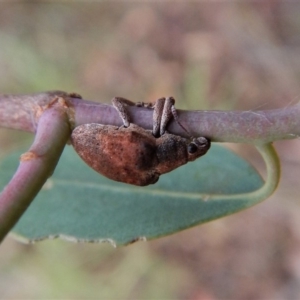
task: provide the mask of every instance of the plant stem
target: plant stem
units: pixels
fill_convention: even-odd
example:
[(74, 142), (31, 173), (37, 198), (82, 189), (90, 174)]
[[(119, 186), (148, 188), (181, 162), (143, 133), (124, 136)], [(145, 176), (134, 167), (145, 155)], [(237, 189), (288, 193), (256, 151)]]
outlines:
[[(300, 105), (285, 107), (287, 108), (259, 111), (186, 111), (178, 110), (178, 118), (180, 123), (189, 131), (192, 136), (204, 136), (209, 138), (214, 142), (254, 143), (266, 143), (277, 140), (297, 138), (300, 134)], [(34, 132), (35, 128), (34, 118), (38, 108), (45, 105), (53, 100), (54, 95), (60, 95), (64, 97), (73, 108), (75, 112), (74, 127), (86, 123), (97, 123), (111, 125), (121, 126), (122, 122), (113, 106), (70, 97), (67, 93), (56, 91), (30, 95), (14, 96), (0, 95), (0, 126), (27, 131)], [(146, 129), (152, 129), (152, 109), (132, 106), (127, 108), (132, 122)], [(168, 132), (184, 136), (188, 135), (173, 119), (168, 127)]]
[(276, 151), (271, 142), (266, 144), (261, 144), (255, 145), (257, 149), (260, 153), (264, 160), (266, 167), (267, 173), (267, 177), (263, 186), (259, 189), (255, 191), (248, 193), (241, 194), (237, 194), (230, 196), (225, 195), (220, 197), (221, 199), (225, 199), (229, 198), (234, 200), (235, 199), (239, 199), (242, 197), (249, 200), (249, 206), (256, 204), (262, 201), (272, 195), (278, 186), (280, 180), (281, 170), (280, 165), (280, 161)]
[(53, 172), (70, 134), (69, 118), (64, 108), (59, 105), (54, 105), (45, 111), (41, 116), (38, 123), (36, 135), (33, 144), (27, 152), (21, 156), (19, 167), (11, 180), (0, 195), (0, 241), (2, 241), (6, 235), (16, 223), (28, 207), (47, 179)]

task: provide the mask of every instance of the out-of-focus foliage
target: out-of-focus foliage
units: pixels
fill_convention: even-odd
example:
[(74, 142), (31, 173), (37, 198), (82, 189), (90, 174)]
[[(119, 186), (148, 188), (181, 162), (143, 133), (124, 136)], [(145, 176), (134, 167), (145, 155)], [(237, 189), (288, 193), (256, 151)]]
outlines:
[[(23, 93), (54, 89), (79, 92), (87, 99), (109, 102), (114, 95), (123, 96), (136, 101), (152, 101), (161, 96), (174, 95), (178, 108), (201, 109), (247, 109), (283, 107), (299, 101), (300, 39), (299, 2), (268, 0), (264, 1), (191, 2), (187, 1), (137, 2), (126, 1), (88, 2), (48, 2), (14, 1), (0, 2), (0, 93)], [(0, 267), (0, 289), (2, 298), (58, 299), (65, 298), (115, 298), (244, 299), (249, 299), (300, 298), (299, 232), (299, 141), (285, 141), (276, 145), (283, 160), (281, 185), (276, 195), (266, 202), (245, 212), (178, 234), (145, 244), (141, 243), (117, 250), (101, 245), (76, 245), (55, 241), (48, 241), (35, 246), (22, 246), (8, 238), (1, 248)], [(20, 133), (1, 130), (1, 154), (20, 140)], [(252, 154), (247, 149), (242, 154)], [(260, 164), (254, 155), (254, 163)]]
[(298, 18), (299, 4), (268, 1), (261, 4), (255, 3), (177, 3), (173, 5), (167, 3), (135, 3), (127, 2), (111, 3), (83, 2), (67, 3), (28, 3), (27, 1), (15, 3), (1, 3), (0, 16), (0, 39), (1, 43), (0, 58), (0, 83), (5, 92), (27, 92), (61, 88), (79, 90), (83, 95), (102, 101), (109, 101), (116, 93), (137, 100), (153, 101), (157, 97), (171, 94), (180, 101), (182, 106), (213, 108), (224, 106), (226, 101), (231, 106), (252, 108), (257, 105), (271, 102), (266, 106), (273, 107), (280, 104), (284, 98), (288, 104), (300, 92), (297, 80), (300, 65), (299, 50), (299, 22)]

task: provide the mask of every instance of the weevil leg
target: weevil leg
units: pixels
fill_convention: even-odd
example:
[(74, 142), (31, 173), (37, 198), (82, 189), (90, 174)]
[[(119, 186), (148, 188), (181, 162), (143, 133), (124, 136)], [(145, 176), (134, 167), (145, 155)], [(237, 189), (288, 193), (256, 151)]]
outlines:
[(160, 132), (161, 121), (165, 103), (166, 98), (159, 98), (155, 103), (154, 107), (153, 116), (153, 127), (152, 134), (155, 136), (153, 137), (158, 137), (161, 135)]
[(114, 97), (112, 100), (112, 102), (113, 106), (114, 106), (123, 122), (124, 126), (125, 127), (129, 127), (130, 123), (130, 120), (128, 112), (126, 108), (127, 105), (132, 106), (136, 105), (135, 103), (130, 100), (124, 98), (118, 97)]
[(113, 107), (114, 106), (123, 122), (125, 128), (130, 125), (130, 118), (126, 106), (136, 106), (141, 107), (154, 108), (153, 115), (153, 128), (152, 132), (155, 137), (159, 137), (165, 133), (168, 124), (173, 117), (177, 123), (187, 132), (187, 131), (179, 122), (177, 113), (175, 107), (175, 100), (173, 97), (159, 98), (154, 104), (141, 102), (136, 103), (124, 98), (118, 97), (114, 97), (112, 100)]
[(155, 137), (159, 137), (165, 133), (167, 125), (172, 118), (173, 117), (177, 118), (176, 110), (174, 106), (176, 100), (172, 97), (168, 97), (166, 98), (159, 98), (156, 102), (154, 106), (153, 119), (153, 128), (152, 132)]
[[(166, 97), (165, 100), (162, 113), (161, 115), (160, 128), (160, 136), (164, 134), (166, 130), (166, 128), (168, 124), (173, 117), (177, 120), (178, 119), (177, 117), (176, 110), (174, 105), (175, 103), (175, 99), (172, 97)], [(175, 117), (174, 115), (175, 113)]]
[(172, 97), (168, 97), (164, 98), (161, 98), (157, 100), (154, 106), (153, 119), (153, 128), (152, 132), (155, 137), (158, 137), (162, 135), (166, 132), (166, 128), (171, 119), (174, 118), (174, 119), (181, 128), (189, 135), (191, 135), (189, 133), (179, 121), (177, 113), (175, 106), (175, 99)]
[(119, 97), (115, 97), (112, 99), (112, 103), (115, 108), (118, 112), (121, 119), (122, 119), (124, 126), (124, 127), (128, 127), (130, 124), (130, 119), (126, 106), (134, 106), (141, 107), (152, 108), (155, 106), (151, 103), (139, 102), (136, 103), (132, 101), (125, 98)]

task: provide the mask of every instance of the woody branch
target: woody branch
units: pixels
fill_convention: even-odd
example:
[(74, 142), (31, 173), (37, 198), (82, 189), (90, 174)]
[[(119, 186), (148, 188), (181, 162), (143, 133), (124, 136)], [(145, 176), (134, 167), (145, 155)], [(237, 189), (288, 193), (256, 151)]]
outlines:
[[(255, 111), (189, 111), (177, 110), (178, 117), (181, 124), (188, 129), (192, 136), (205, 136), (216, 142), (251, 143), (264, 143), (279, 140), (297, 138), (300, 134), (300, 103), (299, 104), (280, 109)], [(35, 132), (36, 126), (34, 119), (34, 115), (37, 107), (46, 105), (51, 102), (56, 95), (65, 97), (64, 98), (74, 110), (74, 127), (87, 123), (97, 123), (111, 125), (121, 126), (122, 122), (113, 106), (109, 105), (71, 97), (66, 93), (57, 91), (27, 95), (0, 95), (0, 126), (9, 128), (22, 130), (31, 132)], [(127, 108), (132, 122), (146, 129), (152, 129), (152, 109), (132, 106)], [(168, 126), (169, 132), (183, 136), (188, 135), (173, 119)]]

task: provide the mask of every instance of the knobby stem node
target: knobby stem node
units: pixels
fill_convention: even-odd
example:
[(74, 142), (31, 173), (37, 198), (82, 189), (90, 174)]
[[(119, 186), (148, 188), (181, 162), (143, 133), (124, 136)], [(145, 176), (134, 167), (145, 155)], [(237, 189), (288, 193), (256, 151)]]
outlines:
[(58, 101), (45, 109), (41, 115), (38, 122), (35, 138), (33, 143), (29, 150), (21, 156), (19, 167), (11, 180), (4, 189), (0, 195), (0, 241), (2, 241), (7, 234), (12, 228), (26, 210), (46, 181), (52, 174), (58, 162), (65, 145), (69, 138), (71, 132), (69, 118), (66, 107)]

